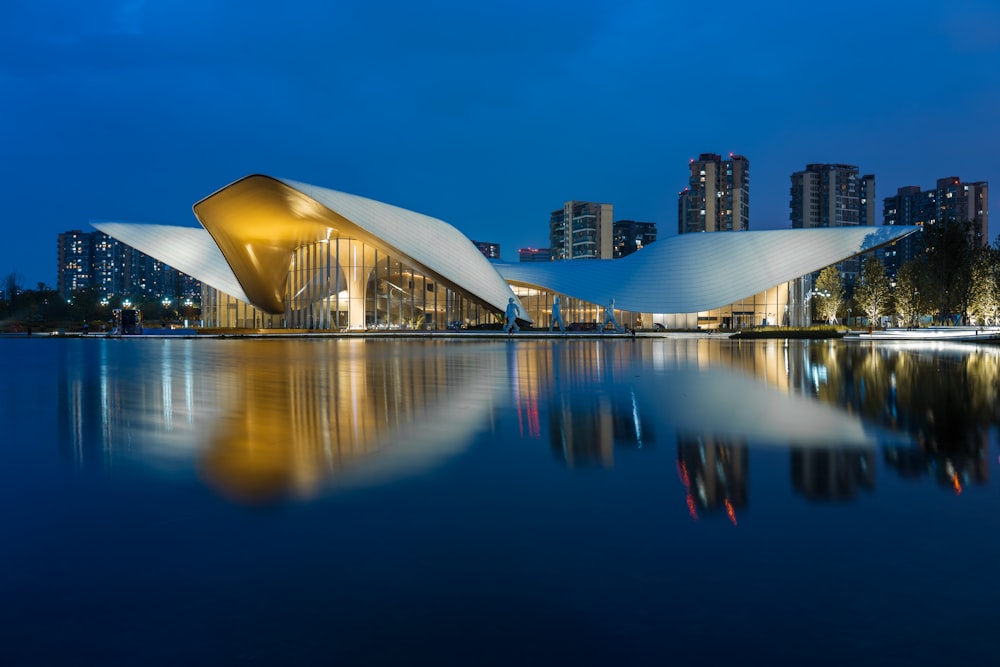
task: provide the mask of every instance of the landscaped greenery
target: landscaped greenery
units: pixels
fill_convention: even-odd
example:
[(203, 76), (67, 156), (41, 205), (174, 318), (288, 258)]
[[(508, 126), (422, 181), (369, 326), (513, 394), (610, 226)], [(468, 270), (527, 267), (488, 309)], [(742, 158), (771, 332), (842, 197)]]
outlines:
[(817, 325), (808, 327), (783, 327), (775, 326), (759, 327), (733, 333), (730, 337), (736, 339), (767, 339), (780, 338), (803, 339), (817, 339), (840, 338), (848, 333), (847, 327), (834, 325)]
[(915, 246), (913, 257), (899, 265), (894, 275), (890, 275), (877, 253), (870, 253), (862, 259), (861, 273), (855, 281), (846, 280), (835, 267), (827, 267), (819, 275), (810, 294), (813, 318), (817, 321), (849, 323), (854, 328), (880, 327), (886, 321), (895, 326), (974, 324), (1000, 326), (1000, 236), (993, 246), (983, 245), (978, 229), (972, 222), (940, 221), (928, 225), (912, 242)]
[(845, 291), (841, 274), (835, 266), (830, 266), (821, 271), (816, 281), (813, 293), (817, 319), (831, 324), (835, 322), (838, 313), (844, 305)]
[[(91, 333), (111, 328), (114, 308), (120, 308), (125, 304), (127, 297), (119, 297), (104, 304), (96, 290), (83, 290), (75, 292), (70, 300), (60, 297), (57, 291), (43, 283), (38, 283), (35, 289), (25, 289), (18, 274), (11, 273), (4, 277), (0, 292), (0, 332), (35, 331), (82, 331), (85, 324)], [(200, 315), (199, 309), (181, 304), (164, 304), (160, 299), (128, 299), (129, 306), (142, 311), (144, 321), (151, 327), (166, 325), (185, 319), (196, 320)]]

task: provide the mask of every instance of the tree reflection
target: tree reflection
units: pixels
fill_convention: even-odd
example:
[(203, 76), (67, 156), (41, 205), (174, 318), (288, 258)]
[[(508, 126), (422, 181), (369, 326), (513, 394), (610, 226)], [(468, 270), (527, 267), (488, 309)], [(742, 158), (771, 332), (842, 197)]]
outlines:
[(984, 482), (988, 479), (987, 453), (989, 429), (1000, 421), (1000, 405), (995, 395), (1000, 378), (1000, 350), (992, 347), (957, 344), (910, 346), (854, 344), (846, 342), (838, 345), (814, 345), (809, 348), (806, 363), (814, 367), (808, 377), (822, 377), (819, 383), (801, 385), (798, 389), (819, 399), (858, 413), (868, 422), (909, 435), (915, 445), (911, 447), (886, 446), (886, 463), (905, 476), (929, 474), (946, 487), (960, 492), (965, 481)]

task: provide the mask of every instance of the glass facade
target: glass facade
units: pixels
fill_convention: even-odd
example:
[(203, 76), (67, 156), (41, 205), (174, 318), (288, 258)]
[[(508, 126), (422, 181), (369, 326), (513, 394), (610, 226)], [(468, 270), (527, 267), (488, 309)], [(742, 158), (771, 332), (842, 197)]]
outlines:
[(404, 263), (378, 247), (356, 239), (331, 239), (301, 246), (294, 252), (289, 269), (284, 296), (285, 312), (281, 314), (266, 313), (246, 302), (207, 286), (202, 291), (203, 326), (215, 328), (280, 328), (296, 330), (436, 330), (473, 327), (499, 322), (499, 314), (429, 273)]
[[(811, 322), (809, 304), (803, 301), (811, 286), (810, 278), (806, 276), (798, 280), (785, 283), (720, 308), (696, 313), (680, 314), (643, 313), (616, 309), (615, 314), (620, 325), (636, 330), (651, 329), (659, 325), (667, 329), (682, 330), (735, 330), (757, 326), (808, 326)], [(560, 294), (563, 320), (568, 329), (584, 329), (598, 327), (603, 321), (603, 304), (596, 304)], [(532, 287), (512, 285), (513, 290), (534, 321), (535, 328), (547, 329), (552, 321), (552, 303), (555, 293)]]

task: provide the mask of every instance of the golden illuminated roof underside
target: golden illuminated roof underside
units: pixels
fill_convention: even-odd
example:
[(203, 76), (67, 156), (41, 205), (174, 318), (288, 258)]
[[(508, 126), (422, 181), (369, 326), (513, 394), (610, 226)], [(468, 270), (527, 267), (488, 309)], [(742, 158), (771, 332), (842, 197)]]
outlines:
[(343, 238), (358, 240), (377, 248), (449, 285), (458, 286), (472, 297), (502, 312), (513, 293), (491, 264), (461, 232), (441, 220), (358, 196), (262, 175), (250, 175), (227, 186), (194, 205), (194, 213), (215, 241), (251, 303), (267, 312), (280, 313), (285, 311), (286, 286), (292, 257), (296, 249), (311, 244)]

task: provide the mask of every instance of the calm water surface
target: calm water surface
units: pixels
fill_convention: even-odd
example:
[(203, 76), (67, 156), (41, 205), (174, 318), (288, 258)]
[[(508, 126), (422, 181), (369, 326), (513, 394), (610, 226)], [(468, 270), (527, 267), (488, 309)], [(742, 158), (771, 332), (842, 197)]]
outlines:
[(998, 491), (1000, 346), (912, 346), (691, 339), (484, 341), (0, 339), (0, 378), (0, 665), (355, 664), (997, 665), (1000, 544)]

